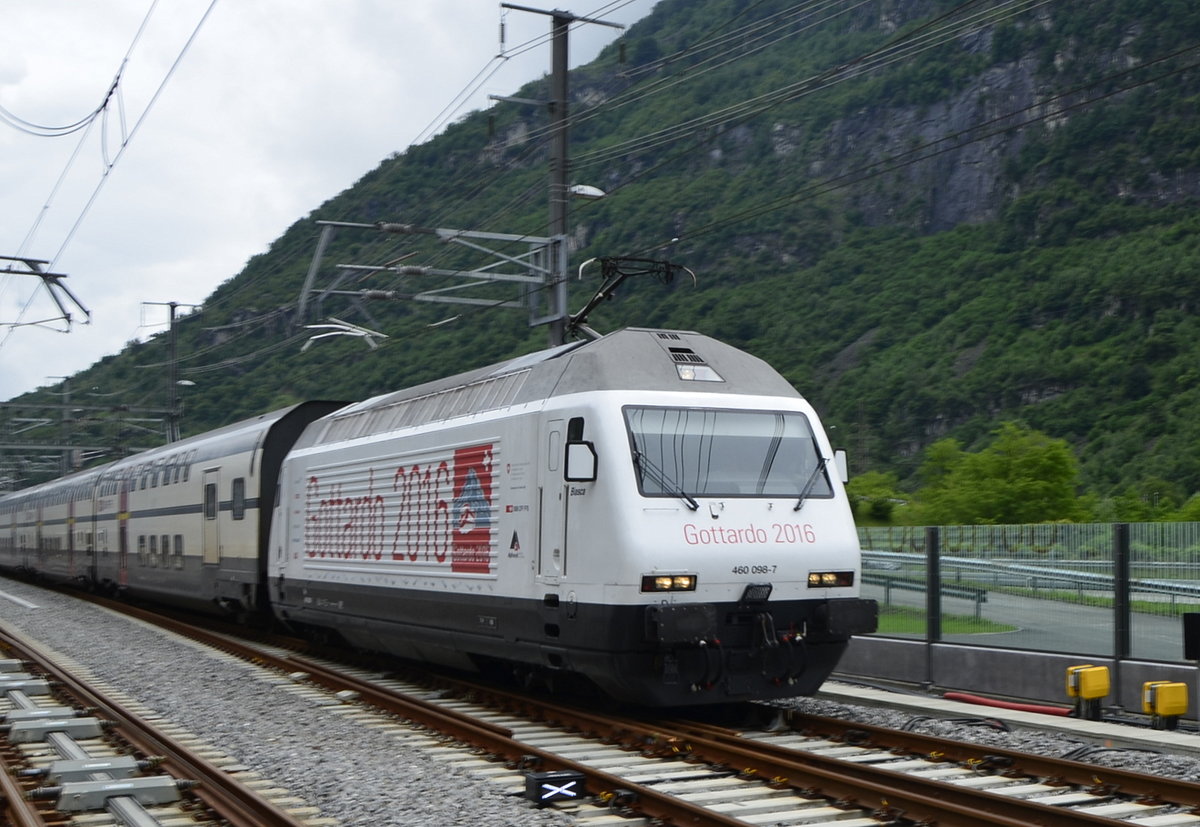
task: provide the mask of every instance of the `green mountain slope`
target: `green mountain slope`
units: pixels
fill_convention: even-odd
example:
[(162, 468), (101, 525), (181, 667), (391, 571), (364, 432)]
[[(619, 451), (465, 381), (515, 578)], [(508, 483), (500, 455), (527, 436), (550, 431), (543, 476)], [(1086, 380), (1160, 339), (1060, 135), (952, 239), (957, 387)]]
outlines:
[[(616, 45), (572, 75), (572, 180), (605, 188), (608, 198), (572, 207), (572, 269), (597, 254), (655, 256), (686, 265), (697, 274), (696, 284), (633, 283), (592, 317), (593, 326), (664, 325), (704, 330), (771, 360), (821, 410), (852, 457), (852, 471), (893, 470), (910, 480), (924, 447), (948, 434), (975, 445), (1004, 420), (1019, 420), (1075, 446), (1088, 487), (1102, 496), (1150, 477), (1167, 479), (1186, 493), (1200, 491), (1200, 427), (1189, 414), (1200, 389), (1196, 224), (1200, 179), (1197, 115), (1200, 8), (1182, 0), (1004, 1), (883, 0), (821, 4), (760, 0), (665, 0), (627, 35), (622, 65)], [(534, 107), (504, 104), (464, 119), (430, 142), (397, 155), (300, 221), (179, 324), (181, 375), (198, 383), (186, 391), (184, 429), (190, 433), (306, 397), (356, 399), (544, 346), (545, 330), (529, 330), (521, 312), (469, 308), (454, 322), (430, 328), (458, 310), (329, 294), (300, 319), (295, 305), (319, 235), (314, 219), (546, 233), (546, 114)], [(468, 254), (421, 237), (339, 230), (326, 254), (318, 286), (333, 284), (336, 263), (466, 266)], [(160, 337), (102, 361), (77, 379), (81, 385), (142, 386), (157, 405), (165, 405), (166, 338)], [(332, 315), (391, 335), (377, 352), (356, 341), (326, 339), (302, 354), (303, 322)], [(406, 290), (423, 278), (385, 271), (348, 277), (339, 289)], [(572, 307), (581, 306), (597, 282), (571, 281)], [(96, 423), (96, 438), (117, 438), (114, 423)], [(515, 94), (545, 99), (544, 81)]]

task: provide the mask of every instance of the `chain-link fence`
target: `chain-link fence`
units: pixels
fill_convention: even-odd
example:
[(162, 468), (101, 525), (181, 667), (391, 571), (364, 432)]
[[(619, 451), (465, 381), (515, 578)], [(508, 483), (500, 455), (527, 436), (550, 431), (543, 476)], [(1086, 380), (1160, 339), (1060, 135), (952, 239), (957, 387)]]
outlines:
[(1181, 614), (1200, 611), (1200, 523), (1143, 523), (859, 528), (863, 552), (862, 593), (879, 601), (881, 611), (879, 635), (1072, 654), (1170, 661), (1183, 660)]

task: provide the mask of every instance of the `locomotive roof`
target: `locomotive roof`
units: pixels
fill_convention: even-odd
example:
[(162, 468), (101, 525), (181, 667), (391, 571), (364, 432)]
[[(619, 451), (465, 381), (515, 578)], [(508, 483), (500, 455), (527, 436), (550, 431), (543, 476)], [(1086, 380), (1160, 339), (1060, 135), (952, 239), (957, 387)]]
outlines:
[[(764, 361), (725, 343), (693, 331), (624, 328), (595, 340), (574, 342), (369, 399), (334, 412), (313, 429), (316, 442), (326, 443), (580, 392), (614, 390), (672, 390), (737, 395), (747, 394), (795, 397), (799, 395), (789, 383)], [(710, 376), (713, 371), (720, 381), (695, 381), (681, 378), (681, 365)]]

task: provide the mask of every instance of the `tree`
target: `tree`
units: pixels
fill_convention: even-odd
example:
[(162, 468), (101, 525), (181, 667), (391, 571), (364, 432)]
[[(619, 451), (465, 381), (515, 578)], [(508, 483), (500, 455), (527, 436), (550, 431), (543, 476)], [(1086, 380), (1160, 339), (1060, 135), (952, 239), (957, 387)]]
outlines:
[(1084, 514), (1077, 496), (1078, 466), (1074, 455), (1067, 443), (1013, 422), (1005, 422), (995, 431), (992, 443), (978, 453), (960, 452), (956, 456), (944, 440), (930, 447), (937, 471), (920, 494), (927, 522), (939, 524), (1017, 524), (1079, 519)]
[(903, 499), (898, 491), (897, 478), (895, 474), (876, 471), (869, 471), (857, 476), (848, 483), (846, 487), (852, 510), (857, 521), (861, 523), (889, 524), (896, 504)]

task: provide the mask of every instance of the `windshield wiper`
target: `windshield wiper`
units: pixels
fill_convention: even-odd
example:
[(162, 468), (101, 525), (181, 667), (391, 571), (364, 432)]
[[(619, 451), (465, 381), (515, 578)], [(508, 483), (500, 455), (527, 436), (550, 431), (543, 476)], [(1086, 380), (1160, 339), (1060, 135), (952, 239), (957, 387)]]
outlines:
[(635, 449), (633, 453), (634, 462), (644, 476), (649, 477), (662, 491), (672, 493), (684, 501), (690, 510), (696, 511), (700, 508), (698, 502), (683, 490), (678, 484), (667, 478), (663, 471), (656, 466), (652, 461), (641, 452)]
[(800, 493), (798, 500), (793, 510), (799, 512), (809, 495), (818, 477), (824, 470), (828, 460), (822, 456), (814, 469)]

